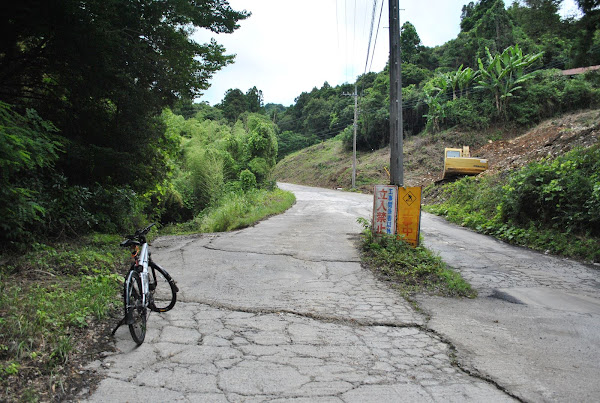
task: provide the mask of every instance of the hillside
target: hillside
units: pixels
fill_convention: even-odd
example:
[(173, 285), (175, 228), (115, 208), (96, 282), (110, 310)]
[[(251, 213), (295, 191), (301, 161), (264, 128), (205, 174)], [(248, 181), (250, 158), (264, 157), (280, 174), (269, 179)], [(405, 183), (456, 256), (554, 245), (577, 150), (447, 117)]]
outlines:
[[(405, 183), (409, 186), (426, 186), (439, 179), (443, 168), (443, 148), (469, 145), (473, 156), (489, 159), (490, 173), (514, 169), (525, 165), (529, 162), (546, 157), (555, 157), (565, 153), (576, 147), (588, 147), (597, 143), (600, 132), (600, 108), (570, 114), (547, 120), (525, 132), (491, 129), (484, 132), (462, 132), (452, 129), (433, 135), (427, 134), (406, 138), (404, 144)], [(287, 156), (276, 165), (273, 177), (278, 181), (329, 188), (351, 188), (352, 152), (344, 149), (342, 141), (335, 138), (307, 148)], [(385, 168), (389, 166), (389, 147), (372, 152), (357, 152), (357, 173), (356, 184), (359, 191), (370, 192), (374, 183), (388, 183), (388, 176)]]

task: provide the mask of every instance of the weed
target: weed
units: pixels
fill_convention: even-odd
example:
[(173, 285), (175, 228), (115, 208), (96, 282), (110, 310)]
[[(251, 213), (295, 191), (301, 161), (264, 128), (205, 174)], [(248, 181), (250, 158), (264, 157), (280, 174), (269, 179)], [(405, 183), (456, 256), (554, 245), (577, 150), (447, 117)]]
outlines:
[(16, 400), (15, 396), (21, 396), (19, 401), (36, 401), (39, 390), (24, 386), (27, 379), (48, 377), (53, 372), (60, 373), (73, 351), (75, 341), (73, 337), (77, 329), (87, 327), (91, 321), (106, 318), (111, 310), (119, 303), (122, 277), (115, 272), (120, 265), (121, 254), (116, 253), (118, 243), (113, 236), (94, 235), (90, 243), (86, 239), (79, 243), (48, 245), (37, 245), (28, 255), (11, 257), (3, 260), (11, 262), (9, 270), (3, 266), (0, 270), (0, 386), (0, 400)]
[(15, 375), (18, 374), (21, 365), (18, 363), (14, 361), (10, 361), (5, 364), (1, 364), (0, 369), (0, 373), (5, 376)]
[(437, 256), (423, 246), (413, 248), (401, 238), (394, 235), (382, 235), (374, 236), (371, 230), (370, 221), (359, 217), (358, 222), (363, 226), (362, 241), (362, 255), (363, 262), (388, 281), (392, 281), (404, 295), (419, 292), (427, 292), (446, 296), (475, 297), (477, 292), (456, 272), (452, 270)]
[(207, 209), (200, 215), (190, 222), (169, 227), (164, 229), (162, 233), (179, 234), (198, 232), (222, 232), (247, 227), (269, 216), (282, 213), (294, 204), (295, 198), (292, 193), (276, 189), (272, 191), (254, 189), (247, 192), (231, 192), (220, 199), (219, 203)]

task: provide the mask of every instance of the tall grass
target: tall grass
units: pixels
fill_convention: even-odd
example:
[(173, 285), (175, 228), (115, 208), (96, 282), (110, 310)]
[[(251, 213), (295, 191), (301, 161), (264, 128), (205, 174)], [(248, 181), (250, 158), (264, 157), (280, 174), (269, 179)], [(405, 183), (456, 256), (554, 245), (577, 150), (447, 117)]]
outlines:
[(233, 191), (225, 194), (217, 203), (205, 210), (192, 221), (165, 228), (161, 233), (168, 234), (179, 234), (195, 232), (220, 232), (229, 231), (250, 226), (263, 219), (283, 212), (293, 205), (295, 201), (295, 197), (292, 193), (278, 189), (270, 191), (263, 189), (253, 189), (247, 192)]

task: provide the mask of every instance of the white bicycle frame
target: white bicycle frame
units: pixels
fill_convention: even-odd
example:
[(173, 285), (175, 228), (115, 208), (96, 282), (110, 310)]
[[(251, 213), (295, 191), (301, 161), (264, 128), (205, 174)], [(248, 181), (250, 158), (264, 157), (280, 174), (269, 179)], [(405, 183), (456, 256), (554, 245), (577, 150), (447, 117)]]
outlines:
[(147, 300), (149, 292), (148, 268), (149, 260), (148, 243), (143, 243), (140, 249), (138, 262), (142, 267), (141, 277), (140, 275), (142, 286), (142, 294), (143, 292), (142, 298), (143, 306), (148, 306), (148, 302)]

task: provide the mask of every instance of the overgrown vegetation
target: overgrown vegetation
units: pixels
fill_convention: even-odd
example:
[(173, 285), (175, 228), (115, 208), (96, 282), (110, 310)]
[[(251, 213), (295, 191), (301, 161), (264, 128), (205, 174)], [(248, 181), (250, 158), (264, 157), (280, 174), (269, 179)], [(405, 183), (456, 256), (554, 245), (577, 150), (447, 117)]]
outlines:
[[(389, 71), (365, 73), (354, 82), (333, 87), (327, 83), (299, 95), (291, 107), (263, 103), (263, 94), (258, 88), (228, 90), (221, 103), (214, 107), (193, 101), (206, 88), (213, 73), (234, 60), (216, 42), (200, 45), (190, 40), (194, 28), (206, 28), (216, 32), (233, 32), (250, 13), (233, 11), (226, 2), (208, 0), (202, 8), (188, 1), (132, 6), (121, 0), (106, 6), (96, 1), (65, 1), (58, 7), (35, 7), (27, 0), (2, 16), (3, 41), (0, 45), (1, 139), (2, 180), (0, 193), (3, 248), (20, 248), (35, 240), (74, 237), (95, 231), (106, 232), (127, 231), (146, 222), (179, 223), (192, 219), (232, 190), (269, 187), (269, 171), (275, 161), (294, 151), (337, 136), (347, 148), (352, 140), (353, 99), (343, 95), (359, 89), (358, 148), (364, 151), (379, 150), (388, 144), (389, 108)], [(424, 131), (437, 132), (455, 126), (477, 130), (530, 125), (558, 113), (600, 105), (597, 73), (566, 77), (558, 69), (599, 64), (598, 0), (577, 2), (583, 15), (580, 19), (559, 17), (560, 0), (520, 1), (507, 5), (503, 0), (480, 0), (463, 6), (458, 37), (435, 49), (423, 46), (415, 27), (409, 21), (402, 26), (404, 122), (404, 134), (411, 137)]]
[(78, 241), (53, 245), (36, 244), (30, 254), (19, 256), (0, 256), (0, 396), (3, 401), (36, 401), (44, 396), (43, 400), (51, 400), (51, 396), (63, 396), (71, 390), (69, 379), (71, 360), (85, 351), (75, 351), (86, 328), (108, 317), (112, 311), (121, 307), (120, 292), (123, 280), (118, 271), (123, 267), (123, 254), (117, 250), (119, 237), (94, 235)]
[[(291, 107), (263, 103), (263, 93), (255, 87), (245, 91), (230, 89), (216, 107), (194, 102), (216, 71), (234, 61), (216, 41), (199, 45), (190, 38), (196, 27), (218, 32), (234, 32), (251, 13), (234, 11), (225, 0), (144, 2), (73, 0), (40, 4), (38, 0), (22, 0), (0, 10), (0, 33), (0, 274), (0, 349), (2, 382), (11, 397), (35, 400), (35, 392), (15, 389), (34, 376), (60, 373), (78, 328), (107, 314), (119, 285), (113, 263), (120, 259), (105, 245), (117, 242), (91, 233), (126, 233), (151, 221), (172, 225), (169, 231), (218, 231), (244, 227), (293, 203), (293, 196), (276, 190), (271, 172), (277, 160), (306, 146), (329, 148), (338, 160), (337, 149), (352, 144), (353, 98), (342, 95), (359, 89), (358, 147), (363, 153), (384, 149), (388, 142), (389, 110), (389, 71), (365, 73), (354, 82), (332, 87), (327, 83), (299, 95)], [(481, 0), (464, 5), (458, 38), (436, 48), (423, 47), (414, 26), (408, 22), (402, 26), (404, 131), (407, 138), (426, 131), (438, 134), (420, 137), (405, 163), (431, 174), (434, 164), (425, 167), (419, 153), (426, 142), (460, 140), (447, 128), (485, 130), (527, 127), (547, 117), (600, 104), (599, 74), (563, 76), (562, 69), (600, 64), (599, 0), (577, 0), (582, 17), (561, 19), (558, 13), (561, 0), (517, 1), (507, 8), (503, 0)], [(446, 188), (444, 204), (434, 208), (482, 230), (515, 242), (597, 260), (598, 197), (596, 156), (579, 155), (548, 166), (541, 164), (513, 176), (474, 180), (462, 180)], [(423, 268), (399, 274), (390, 266), (386, 275), (398, 276), (412, 286), (436, 291), (455, 281), (434, 263), (423, 249), (408, 253), (393, 239), (369, 243), (372, 252), (398, 264), (409, 255), (413, 266)], [(329, 159), (314, 155), (302, 169), (330, 178), (326, 186), (339, 186), (339, 177), (349, 177), (349, 165), (333, 170)], [(385, 165), (365, 155), (356, 183), (368, 186), (375, 176), (386, 178)], [(487, 141), (480, 135), (467, 144), (473, 145)], [(467, 191), (478, 196), (460, 200)]]
[[(275, 164), (277, 152), (277, 142), (274, 124), (261, 114), (246, 113), (233, 125), (222, 119), (215, 120), (193, 117), (187, 119), (166, 109), (163, 116), (169, 133), (180, 138), (181, 152), (175, 163), (176, 167), (172, 181), (167, 191), (169, 195), (162, 214), (162, 221), (166, 223), (181, 223), (189, 220), (193, 221), (180, 227), (194, 228), (203, 231), (222, 231), (237, 226), (249, 225), (251, 218), (261, 214), (268, 215), (285, 210), (290, 204), (258, 206), (254, 203), (270, 203), (283, 197), (283, 192), (276, 190), (274, 182), (271, 178), (271, 170)], [(291, 196), (286, 196), (289, 202)]]
[(371, 230), (369, 221), (365, 219), (358, 219), (363, 226), (361, 250), (363, 262), (387, 281), (391, 281), (405, 296), (415, 293), (431, 293), (436, 295), (474, 298), (477, 293), (458, 273), (450, 269), (440, 258), (421, 245), (414, 248), (397, 236), (383, 235), (375, 236)]
[(148, 2), (76, 0), (40, 4), (37, 0), (25, 0), (1, 8), (0, 15), (0, 158), (2, 168), (0, 197), (2, 230), (0, 236), (1, 247), (7, 249), (24, 248), (34, 240), (44, 242), (48, 239), (75, 237), (96, 231), (129, 231), (149, 218), (159, 221), (161, 211), (156, 207), (167, 202), (170, 176), (179, 146), (178, 137), (170, 136), (160, 118), (161, 111), (181, 98), (192, 98), (207, 88), (212, 75), (234, 60), (215, 40), (201, 45), (190, 38), (195, 29), (203, 28), (216, 32), (232, 32), (239, 27), (237, 22), (248, 17), (250, 13), (234, 11), (226, 1), (204, 0), (201, 7), (191, 1)]
[(499, 238), (511, 243), (566, 256), (596, 262), (600, 262), (600, 146), (596, 145), (586, 149), (577, 149), (555, 159), (531, 163), (522, 169), (507, 175), (500, 175), (462, 178), (452, 183), (443, 185), (441, 190), (432, 185), (424, 190), (436, 203), (426, 207), (430, 212), (446, 216), (449, 220)]
[(206, 233), (228, 231), (248, 227), (265, 218), (283, 212), (293, 205), (296, 197), (290, 192), (283, 191), (279, 189), (272, 191), (254, 189), (248, 192), (232, 192), (223, 196), (216, 205), (207, 209), (193, 219), (187, 222), (166, 227), (161, 233), (165, 234)]

